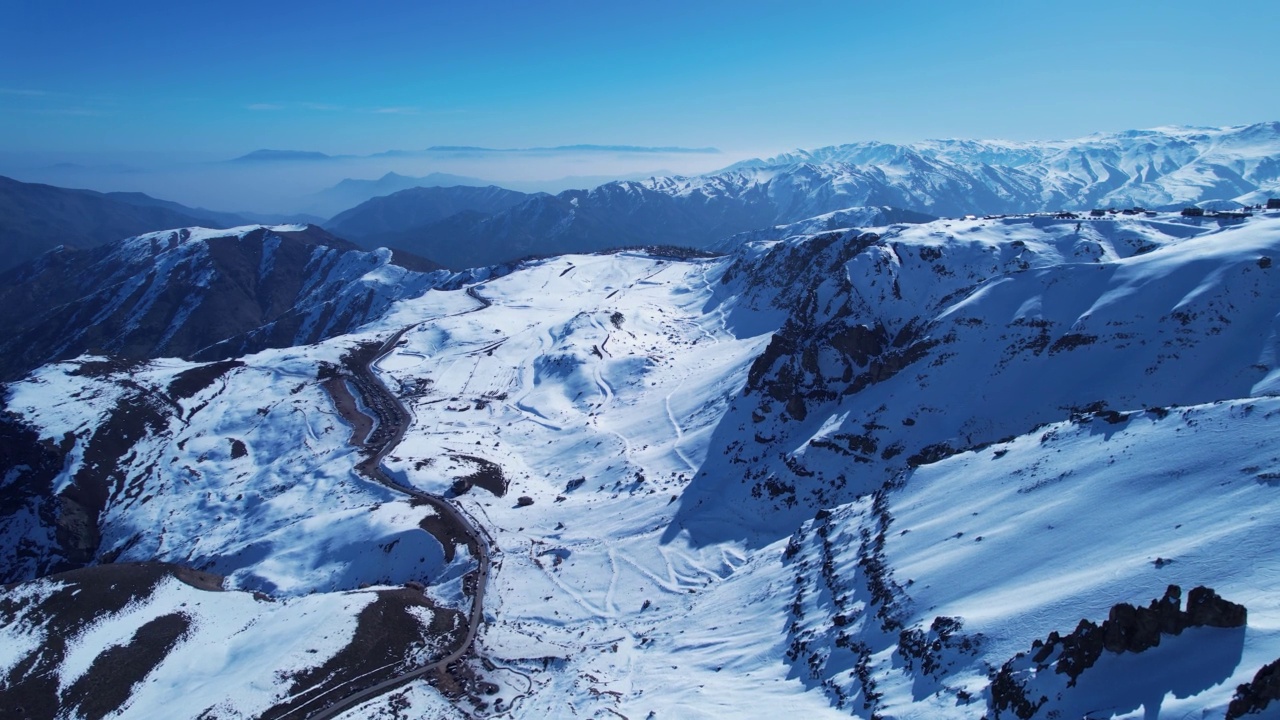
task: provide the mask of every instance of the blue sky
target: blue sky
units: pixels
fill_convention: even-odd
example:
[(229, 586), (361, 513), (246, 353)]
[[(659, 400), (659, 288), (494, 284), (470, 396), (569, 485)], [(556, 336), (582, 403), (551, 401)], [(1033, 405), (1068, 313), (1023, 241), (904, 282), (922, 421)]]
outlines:
[(719, 147), (735, 154), (752, 154), (866, 139), (905, 141), (936, 137), (1055, 138), (1165, 124), (1225, 125), (1280, 119), (1280, 16), (1273, 1), (1211, 4), (1178, 0), (1086, 2), (721, 2), (710, 0), (622, 2), (370, 2), (365, 10), (349, 2), (113, 2), (0, 0), (0, 151), (188, 152), (230, 157), (263, 147), (359, 153), (455, 144), (520, 147), (583, 143)]

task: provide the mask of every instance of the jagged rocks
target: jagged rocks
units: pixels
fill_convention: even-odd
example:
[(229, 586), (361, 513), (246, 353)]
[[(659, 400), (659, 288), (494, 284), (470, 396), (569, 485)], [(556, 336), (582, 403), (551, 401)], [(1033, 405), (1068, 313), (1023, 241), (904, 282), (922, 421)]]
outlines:
[(1187, 604), (1188, 626), (1203, 626), (1224, 628), (1241, 627), (1247, 623), (1247, 609), (1243, 606), (1223, 599), (1212, 590), (1204, 587), (1197, 587), (1190, 591)]
[(1104, 653), (1139, 653), (1159, 645), (1163, 636), (1175, 636), (1192, 627), (1234, 628), (1245, 626), (1248, 612), (1244, 606), (1225, 600), (1210, 588), (1199, 586), (1188, 592), (1186, 611), (1181, 608), (1182, 591), (1178, 585), (1170, 585), (1163, 596), (1143, 608), (1120, 602), (1111, 608), (1108, 619), (1100, 625), (1083, 618), (1074, 631), (1064, 636), (1054, 631), (1043, 641), (1034, 641), (1030, 658), (1021, 653), (1004, 664), (993, 676), (990, 688), (992, 710), (996, 719), (1009, 712), (1024, 720), (1033, 717), (1050, 698), (1027, 689), (1039, 673), (1053, 667), (1054, 673), (1067, 676), (1066, 688), (1072, 687), (1084, 672), (1095, 665)]
[(1226, 713), (1226, 720), (1235, 720), (1249, 714), (1259, 713), (1266, 709), (1272, 701), (1280, 699), (1280, 659), (1262, 667), (1255, 675), (1251, 682), (1239, 685)]

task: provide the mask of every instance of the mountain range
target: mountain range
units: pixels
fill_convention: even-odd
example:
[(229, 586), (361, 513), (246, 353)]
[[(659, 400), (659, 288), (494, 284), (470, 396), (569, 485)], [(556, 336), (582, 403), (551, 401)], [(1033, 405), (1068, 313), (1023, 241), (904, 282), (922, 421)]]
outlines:
[[(0, 275), (0, 624), (0, 714), (29, 718), (752, 717), (1006, 719), (1193, 717), (1238, 720), (1280, 713), (1280, 465), (1280, 207), (1184, 214), (1182, 206), (1251, 206), (1274, 195), (1278, 124), (1212, 129), (1167, 128), (1053, 143), (951, 141), (902, 146), (867, 143), (794, 153), (695, 178), (655, 178), (545, 196), (487, 187), (406, 188), (316, 225), (185, 226), (47, 252)], [(127, 205), (124, 200), (37, 187), (38, 196)]]
[(968, 211), (981, 213), (1133, 206), (1174, 209), (1206, 201), (1230, 201), (1252, 205), (1280, 193), (1280, 121), (1228, 127), (1171, 127), (1098, 134), (1071, 140), (1035, 142), (945, 140), (903, 145), (869, 142), (832, 146), (739, 163), (729, 169), (754, 170), (809, 164), (881, 168), (886, 178), (902, 177), (904, 187), (941, 189), (910, 208), (927, 210), (936, 205), (941, 215), (960, 212), (943, 186), (931, 184), (940, 179), (962, 174), (985, 180), (998, 199), (979, 199)]
[(60, 246), (73, 249), (87, 249), (148, 232), (191, 226), (223, 229), (260, 223), (273, 224), (283, 222), (318, 222), (320, 218), (252, 213), (231, 213), (190, 207), (137, 192), (103, 192), (62, 188), (43, 184), (27, 183), (0, 176), (0, 245), (6, 250), (0, 258), (0, 273)]
[(338, 214), (325, 223), (325, 227), (335, 233), (368, 247), (389, 246), (403, 246), (394, 235), (406, 229), (428, 225), (460, 213), (475, 213), (486, 216), (501, 212), (534, 196), (493, 186), (482, 187), (458, 185), (446, 187), (413, 187), (371, 199), (351, 209)]
[[(1039, 143), (996, 141), (939, 141), (909, 145), (865, 143), (829, 147), (739, 163), (723, 172), (695, 177), (668, 177), (608, 183), (595, 188), (536, 196), (498, 212), (475, 209), (434, 221), (417, 223), (413, 204), (438, 204), (430, 191), (376, 201), (383, 211), (395, 203), (400, 222), (381, 222), (368, 228), (349, 221), (342, 228), (356, 241), (394, 244), (455, 268), (509, 261), (522, 256), (591, 251), (627, 245), (664, 244), (706, 248), (730, 236), (851, 208), (886, 206), (932, 216), (960, 216), (1139, 206), (1170, 210), (1192, 205), (1239, 207), (1280, 195), (1280, 123), (1212, 129), (1170, 128), (1097, 135), (1077, 140)], [(343, 216), (359, 216), (365, 211), (358, 207)]]

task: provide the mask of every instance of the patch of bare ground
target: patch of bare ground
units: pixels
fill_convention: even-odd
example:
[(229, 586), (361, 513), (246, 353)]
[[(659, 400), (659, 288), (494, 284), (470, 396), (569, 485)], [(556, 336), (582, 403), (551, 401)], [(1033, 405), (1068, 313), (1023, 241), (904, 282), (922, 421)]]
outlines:
[[(431, 654), (439, 658), (457, 645), (466, 634), (466, 618), (457, 611), (436, 606), (419, 591), (408, 588), (377, 591), (378, 598), (359, 613), (354, 637), (348, 645), (322, 665), (295, 675), (286, 701), (269, 709), (260, 716), (264, 720), (296, 715), (302, 717), (313, 713), (349, 695), (397, 676), (414, 667), (426, 664), (435, 660), (417, 661), (422, 647), (437, 649)], [(411, 612), (411, 608), (427, 608), (432, 615), (427, 627)]]
[(460, 477), (455, 480), (453, 490), (456, 495), (464, 494), (474, 486), (481, 487), (497, 497), (503, 497), (508, 489), (509, 482), (498, 464), (485, 459), (463, 454), (450, 455), (453, 461), (470, 463), (478, 467), (475, 471), (465, 476)]
[[(419, 527), (433, 536), (443, 546), (445, 563), (451, 563), (455, 559), (457, 545), (468, 545), (471, 541), (463, 534), (455, 524), (436, 514), (432, 514), (421, 521)], [(415, 497), (410, 503), (414, 506), (427, 505), (430, 503)]]
[(72, 375), (99, 378), (104, 378), (114, 374), (126, 373), (140, 366), (144, 361), (112, 356), (80, 363), (68, 373)]
[(78, 716), (100, 718), (119, 708), (129, 696), (131, 689), (164, 659), (187, 630), (189, 619), (178, 613), (157, 618), (139, 628), (127, 644), (105, 649), (94, 661), (87, 673), (69, 688), (65, 695), (59, 692), (58, 669), (66, 655), (68, 641), (92, 623), (150, 595), (163, 579), (173, 577), (202, 590), (221, 591), (222, 577), (165, 563), (126, 563), (77, 569), (33, 582), (56, 588), (46, 594), (36, 595), (23, 592), (31, 583), (6, 585), (0, 593), (0, 625), (20, 624), (44, 632), (44, 642), (19, 660), (0, 680), (0, 708), (10, 709), (16, 717), (38, 720), (65, 715), (68, 708), (76, 708)]
[(95, 659), (87, 672), (68, 689), (65, 696), (66, 706), (73, 707), (84, 717), (97, 720), (120, 708), (130, 697), (133, 687), (147, 676), (184, 636), (190, 627), (191, 619), (183, 613), (172, 613), (155, 618), (139, 627), (127, 644), (108, 648)]
[(243, 367), (244, 363), (238, 360), (224, 360), (192, 368), (177, 374), (168, 386), (168, 394), (175, 399), (184, 399), (192, 397), (210, 385), (216, 380), (234, 368)]
[(118, 400), (116, 405), (85, 445), (83, 461), (71, 484), (58, 494), (59, 508), (56, 537), (66, 561), (61, 569), (86, 565), (96, 557), (100, 541), (98, 517), (109, 501), (140, 498), (151, 469), (130, 473), (120, 466), (122, 459), (131, 456), (132, 448), (143, 438), (164, 429), (173, 410), (172, 401), (124, 378), (118, 382), (130, 390)]
[[(48, 439), (41, 440), (39, 433), (19, 415), (8, 410), (4, 393), (0, 391), (0, 477), (6, 481), (0, 483), (0, 526), (7, 524), (9, 518), (26, 515), (37, 519), (50, 536), (57, 525), (57, 502), (54, 498), (54, 482), (64, 466), (66, 455), (74, 445), (75, 437), (69, 432), (58, 442)], [(7, 548), (7, 556), (0, 567), (0, 584), (32, 579), (54, 570), (62, 560), (43, 543), (19, 542)]]
[(465, 656), (445, 667), (435, 668), (423, 676), (439, 692), (457, 705), (461, 705), (462, 701), (467, 701), (478, 713), (487, 710), (490, 704), (488, 698), (500, 691), (497, 685), (484, 679), (484, 668), (476, 668), (476, 658), (472, 656)]
[(348, 386), (344, 375), (340, 373), (337, 367), (323, 362), (319, 375), (323, 387), (330, 396), (339, 415), (353, 427), (350, 444), (362, 448), (373, 427), (373, 420), (358, 409), (357, 403)]

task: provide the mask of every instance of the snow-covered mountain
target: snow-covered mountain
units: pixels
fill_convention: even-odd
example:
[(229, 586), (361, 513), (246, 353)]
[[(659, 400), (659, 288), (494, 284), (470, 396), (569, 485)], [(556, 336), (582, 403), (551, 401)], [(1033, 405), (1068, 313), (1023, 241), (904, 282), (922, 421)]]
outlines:
[(537, 195), (498, 213), (461, 212), (428, 224), (408, 226), (370, 238), (393, 247), (402, 247), (455, 269), (500, 263), (526, 257), (660, 245), (705, 249), (737, 234), (795, 222), (838, 211), (863, 220), (925, 218), (920, 214), (888, 208), (877, 215), (854, 206), (894, 204), (849, 181), (844, 171), (823, 167), (806, 166), (777, 171), (754, 171), (693, 178), (669, 177), (609, 183), (590, 190), (569, 190), (554, 196)]
[(13, 378), (46, 362), (70, 358), (85, 352), (107, 353), (129, 361), (165, 356), (219, 359), (261, 349), (310, 343), (348, 331), (381, 314), (394, 301), (460, 277), (409, 253), (383, 250), (367, 252), (314, 226), (248, 226), (226, 230), (190, 228), (152, 233), (85, 250), (62, 247), (6, 274), (0, 290), (0, 326), (8, 331), (0, 344), (0, 378)]
[[(702, 248), (729, 248), (727, 238), (760, 239), (755, 231), (839, 212), (855, 215), (859, 208), (886, 207), (934, 216), (988, 215), (1135, 206), (1179, 210), (1188, 205), (1237, 207), (1262, 203), (1280, 194), (1280, 122), (1223, 128), (1170, 128), (1095, 135), (1068, 141), (1032, 142), (948, 140), (902, 145), (868, 142), (803, 151), (737, 164), (717, 173), (693, 177), (666, 177), (609, 183), (590, 190), (569, 190), (554, 196), (537, 196), (499, 211), (483, 209), (440, 217), (432, 197), (444, 190), (423, 190), (417, 215), (402, 210), (369, 241), (405, 248), (454, 268), (487, 265), (525, 257), (663, 244)], [(440, 218), (430, 222), (408, 221), (434, 214)]]
[(788, 167), (811, 164), (883, 169), (888, 182), (906, 191), (931, 184), (939, 191), (936, 180), (961, 172), (991, 187), (1000, 201), (976, 198), (966, 210), (955, 202), (969, 200), (942, 192), (928, 198), (935, 206), (901, 205), (927, 211), (937, 207), (939, 214), (1015, 212), (1142, 206), (1156, 208), (1173, 208), (1210, 201), (1231, 201), (1238, 204), (1256, 204), (1280, 195), (1280, 121), (1218, 128), (1170, 127), (1097, 134), (1071, 140), (1038, 142), (939, 140), (903, 145), (863, 142), (788, 153), (764, 160), (751, 160), (732, 166), (731, 170)]
[[(125, 369), (93, 356), (43, 367), (5, 388), (3, 500), (6, 586), (0, 598), (0, 704), (34, 716), (323, 717), (331, 705), (344, 717), (758, 717), (787, 713), (818, 717), (1232, 717), (1273, 700), (1280, 646), (1280, 496), (1276, 495), (1280, 360), (1280, 212), (1236, 220), (1135, 215), (1078, 220), (1044, 216), (932, 222), (746, 242), (725, 258), (685, 258), (635, 251), (528, 261), (506, 274), (401, 296), (348, 335), (210, 364), (158, 359)], [(439, 496), (480, 530), (475, 538), (456, 534), (465, 524), (422, 497)]]

